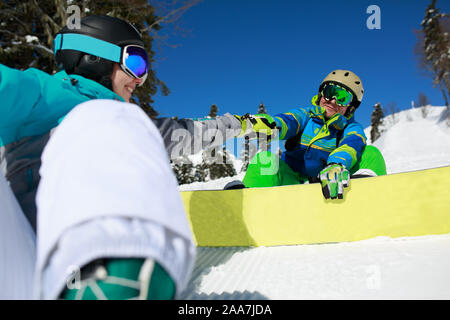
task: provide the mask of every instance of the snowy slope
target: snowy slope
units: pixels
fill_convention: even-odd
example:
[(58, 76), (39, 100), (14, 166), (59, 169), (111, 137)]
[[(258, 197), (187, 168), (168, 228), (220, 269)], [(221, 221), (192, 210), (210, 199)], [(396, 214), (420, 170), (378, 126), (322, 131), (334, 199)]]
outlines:
[(197, 264), (189, 286), (181, 298), (186, 299), (450, 299), (450, 235), (405, 239), (391, 239), (379, 238), (352, 243), (248, 248), (198, 248)]
[[(411, 109), (389, 116), (384, 119), (384, 124), (381, 128), (385, 131), (380, 138), (372, 143), (380, 149), (386, 160), (388, 174), (450, 165), (450, 127), (440, 118), (445, 111), (445, 107), (425, 107), (425, 111), (421, 108)], [(370, 142), (370, 127), (364, 130)], [(423, 112), (427, 113), (425, 118)]]
[[(199, 248), (195, 269), (188, 287), (180, 298), (191, 299), (450, 299), (450, 235), (411, 238), (391, 239), (385, 237), (350, 243), (248, 248)], [(427, 118), (423, 117), (421, 109), (411, 109), (386, 118), (384, 122), (385, 133), (374, 144), (381, 150), (386, 160), (388, 173), (395, 173), (450, 165), (450, 130), (445, 121), (440, 121), (445, 107), (429, 107)], [(243, 173), (239, 176), (181, 186), (179, 190), (203, 190), (222, 189), (226, 183), (235, 179), (242, 179)], [(366, 136), (370, 136), (370, 128), (366, 128)]]

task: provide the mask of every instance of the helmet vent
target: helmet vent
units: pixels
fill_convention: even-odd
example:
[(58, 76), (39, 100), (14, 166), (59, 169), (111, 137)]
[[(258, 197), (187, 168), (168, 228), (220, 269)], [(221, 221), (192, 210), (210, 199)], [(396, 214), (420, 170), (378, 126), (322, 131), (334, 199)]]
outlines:
[(344, 75), (344, 76), (348, 76), (349, 74), (349, 72), (346, 72)]
[(354, 83), (359, 85), (361, 83), (358, 81), (354, 81), (356, 82)]

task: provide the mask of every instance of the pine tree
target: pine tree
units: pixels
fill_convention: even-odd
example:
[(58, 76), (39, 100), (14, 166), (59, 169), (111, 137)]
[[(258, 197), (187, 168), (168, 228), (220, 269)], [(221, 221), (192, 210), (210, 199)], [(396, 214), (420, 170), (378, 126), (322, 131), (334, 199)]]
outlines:
[(181, 157), (171, 160), (171, 165), (179, 184), (187, 184), (191, 183), (195, 181), (195, 169), (192, 163), (187, 156), (181, 156)]
[(257, 114), (264, 114), (268, 113), (266, 111), (266, 109), (263, 103), (261, 102), (259, 106)]
[(208, 116), (211, 118), (213, 118), (217, 117), (218, 107), (214, 104), (212, 105), (211, 106), (210, 111)]
[(450, 56), (448, 53), (450, 46), (450, 23), (449, 21), (450, 15), (446, 14), (441, 14), (436, 7), (436, 0), (432, 0), (425, 12), (425, 17), (421, 24), (422, 25), (423, 41), (423, 51), (419, 54), (423, 60), (422, 66), (431, 72), (433, 76), (433, 85), (435, 86), (439, 85), (445, 101), (445, 103), (449, 108), (448, 98), (448, 94), (450, 90)]
[(226, 148), (227, 147), (217, 147), (210, 149), (204, 150), (202, 154), (203, 161), (202, 162), (202, 169), (207, 171), (207, 173), (204, 178), (212, 180), (224, 177), (232, 176), (236, 175), (236, 171), (231, 156)]
[(421, 91), (418, 95), (418, 106), (421, 107), (425, 106), (430, 104), (428, 97), (423, 93)]
[(209, 179), (214, 180), (220, 178), (232, 176), (236, 175), (236, 171), (234, 167), (232, 162), (231, 157), (225, 147), (220, 150), (218, 147), (215, 151), (216, 157), (214, 161), (210, 164), (209, 169)]
[(243, 172), (247, 170), (250, 160), (250, 140), (248, 135), (247, 134), (244, 138), (243, 148), (241, 154), (241, 156), (243, 163), (241, 170), (241, 172)]
[[(257, 147), (259, 151), (268, 151), (270, 147), (270, 141), (266, 140), (262, 140), (258, 139), (257, 142)], [(267, 114), (266, 108), (262, 102), (261, 102), (258, 109), (258, 114)]]
[[(236, 170), (234, 169), (234, 165), (232, 161), (229, 153), (225, 147), (214, 147), (212, 148), (206, 149), (201, 152), (202, 159), (201, 163), (193, 167), (193, 175), (192, 179), (196, 181), (203, 181), (212, 180), (224, 177), (236, 175)], [(214, 104), (210, 107), (210, 111), (208, 117), (213, 118), (217, 117), (218, 107)]]
[(371, 125), (370, 138), (372, 143), (378, 139), (381, 135), (380, 129), (380, 125), (382, 125), (384, 116), (384, 114), (381, 106), (379, 102), (374, 105), (374, 111), (372, 112), (371, 119)]
[(194, 182), (204, 182), (208, 179), (209, 175), (209, 169), (205, 163), (203, 162), (199, 164), (197, 164), (194, 168)]
[[(77, 6), (80, 10), (81, 17), (86, 15), (105, 14), (124, 19), (135, 24), (141, 29), (143, 38), (150, 62), (154, 62), (153, 40), (161, 26), (162, 18), (156, 15), (154, 7), (146, 0), (106, 0), (102, 1), (76, 0), (69, 1), (63, 0), (9, 0), (0, 2), (0, 63), (10, 67), (23, 70), (33, 67), (53, 75), (57, 70), (53, 55), (53, 42), (55, 34), (72, 19), (73, 12), (68, 10), (68, 6)], [(152, 97), (159, 91), (164, 95), (168, 95), (170, 91), (162, 80), (158, 78), (154, 70), (150, 68), (146, 83), (135, 92), (133, 99), (150, 117), (156, 117), (157, 113), (152, 106)]]
[(242, 167), (241, 168), (241, 172), (245, 172), (246, 171), (251, 160), (256, 154), (257, 152), (257, 148), (255, 144), (250, 142), (250, 138), (247, 134), (244, 138), (243, 148), (241, 152), (240, 158), (242, 159), (243, 163)]
[[(241, 172), (245, 172), (247, 170), (249, 163), (255, 154), (260, 151), (267, 150), (269, 149), (269, 143), (266, 141), (261, 141), (257, 140), (256, 145), (250, 142), (250, 137), (251, 136), (247, 135), (244, 138), (243, 149), (240, 156), (243, 162), (243, 164), (241, 168)], [(267, 114), (267, 111), (265, 106), (262, 101), (258, 108), (257, 114)]]

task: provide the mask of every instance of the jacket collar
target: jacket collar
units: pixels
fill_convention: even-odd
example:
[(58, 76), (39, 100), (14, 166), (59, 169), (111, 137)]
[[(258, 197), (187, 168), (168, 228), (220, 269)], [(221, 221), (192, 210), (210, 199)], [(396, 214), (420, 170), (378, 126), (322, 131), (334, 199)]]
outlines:
[(354, 119), (353, 115), (347, 119), (344, 115), (340, 114), (335, 114), (332, 118), (328, 119), (325, 118), (325, 108), (318, 106), (311, 108), (310, 113), (311, 117), (315, 119), (315, 120), (327, 125), (327, 127), (333, 126), (336, 130), (344, 130), (344, 129), (347, 125), (348, 124), (354, 121)]
[(75, 74), (68, 75), (64, 70), (52, 75), (56, 78), (66, 82), (75, 87), (79, 92), (79, 93), (92, 99), (107, 99), (118, 100), (124, 102), (125, 100), (121, 97), (112, 91), (100, 84), (92, 80), (79, 75), (73, 75)]

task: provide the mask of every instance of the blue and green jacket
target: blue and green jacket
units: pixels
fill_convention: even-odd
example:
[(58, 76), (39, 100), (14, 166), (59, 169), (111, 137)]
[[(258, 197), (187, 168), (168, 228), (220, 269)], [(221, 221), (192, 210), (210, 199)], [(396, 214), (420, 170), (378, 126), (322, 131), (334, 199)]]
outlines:
[(326, 119), (324, 115), (325, 110), (321, 107), (317, 106), (313, 106), (308, 108), (301, 108), (293, 109), (285, 113), (278, 114), (273, 117), (280, 131), (280, 140), (286, 140), (297, 136), (301, 136), (293, 149), (283, 152), (281, 159), (287, 163), (293, 170), (299, 173), (304, 177), (311, 178), (317, 177), (319, 173), (327, 164), (334, 163), (342, 164), (349, 170), (361, 159), (361, 155), (366, 144), (366, 137), (362, 126), (354, 120), (354, 117), (347, 118), (340, 114), (335, 114), (331, 119)]

